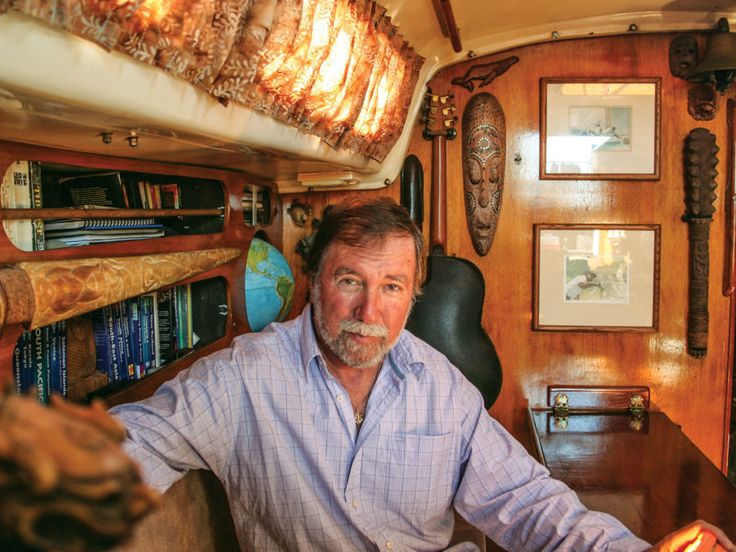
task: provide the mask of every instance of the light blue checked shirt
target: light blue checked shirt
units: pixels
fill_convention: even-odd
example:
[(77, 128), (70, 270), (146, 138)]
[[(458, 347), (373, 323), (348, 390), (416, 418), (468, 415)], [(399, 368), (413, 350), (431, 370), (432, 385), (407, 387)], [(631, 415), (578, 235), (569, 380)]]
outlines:
[(408, 550), (437, 551), (447, 547), (453, 528), (452, 507), (507, 550), (617, 550), (630, 552), (649, 548), (611, 516), (586, 510), (570, 489), (554, 479), (485, 411), (480, 394), (446, 358), (405, 330), (384, 362), (371, 395), (361, 431), (356, 433), (351, 403), (345, 390), (325, 368), (313, 331), (309, 305), (298, 319), (236, 338), (231, 346), (197, 362), (144, 401), (113, 408), (128, 429), (127, 451), (141, 463), (146, 482), (163, 491), (190, 469), (211, 469), (222, 482), (227, 493), (241, 548), (260, 552), (274, 550)]

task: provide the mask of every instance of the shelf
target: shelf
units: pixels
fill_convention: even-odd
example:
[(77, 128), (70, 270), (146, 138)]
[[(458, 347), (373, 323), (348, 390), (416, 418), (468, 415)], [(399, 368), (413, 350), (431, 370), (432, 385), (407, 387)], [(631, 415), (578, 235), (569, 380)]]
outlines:
[(124, 219), (140, 217), (173, 217), (196, 216), (224, 216), (224, 208), (196, 209), (89, 209), (70, 208), (11, 209), (7, 208), (0, 209), (0, 216), (6, 220), (19, 220), (36, 219), (47, 220), (64, 218), (69, 219), (79, 218), (92, 219), (98, 219), (115, 218)]

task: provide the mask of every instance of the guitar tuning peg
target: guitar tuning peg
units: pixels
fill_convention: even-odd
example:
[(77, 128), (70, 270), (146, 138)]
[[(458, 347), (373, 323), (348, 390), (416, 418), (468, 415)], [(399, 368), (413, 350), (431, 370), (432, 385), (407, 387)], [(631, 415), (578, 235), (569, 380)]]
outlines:
[(437, 109), (437, 107), (435, 106), (431, 106), (430, 105), (429, 110), (432, 113), (436, 113)]
[(458, 119), (458, 117), (457, 116), (444, 120), (444, 124), (445, 128), (450, 128), (454, 126)]
[(451, 105), (442, 109), (442, 114), (446, 116), (451, 114), (455, 112), (456, 108), (457, 107), (453, 104)]

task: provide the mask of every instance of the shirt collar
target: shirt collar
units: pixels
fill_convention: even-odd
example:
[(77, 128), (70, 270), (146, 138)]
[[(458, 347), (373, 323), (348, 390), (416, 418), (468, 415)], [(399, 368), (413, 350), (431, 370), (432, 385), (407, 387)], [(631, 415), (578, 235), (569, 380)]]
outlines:
[[(402, 330), (398, 340), (389, 353), (390, 364), (396, 376), (402, 379), (410, 372), (420, 379), (425, 366), (417, 347), (413, 335), (406, 330)], [(312, 318), (312, 306), (308, 302), (299, 318), (301, 326), (301, 359), (306, 378), (309, 378), (309, 369), (312, 363), (324, 362), (317, 341)]]

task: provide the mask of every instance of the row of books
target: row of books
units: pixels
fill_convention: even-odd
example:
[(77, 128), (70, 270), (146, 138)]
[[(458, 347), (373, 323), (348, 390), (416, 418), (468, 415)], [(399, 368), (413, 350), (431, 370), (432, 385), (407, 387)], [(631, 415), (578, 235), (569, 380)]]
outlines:
[[(153, 292), (106, 306), (83, 316), (91, 319), (95, 350), (95, 369), (104, 375), (108, 384), (115, 385), (128, 381), (141, 379), (192, 350), (200, 339), (193, 331), (191, 285), (187, 284)], [(31, 331), (24, 332), (16, 345), (13, 360), (15, 387), (18, 393), (34, 392), (41, 403), (47, 404), (51, 392), (67, 397), (68, 391), (68, 378), (66, 323), (62, 321)]]
[(78, 208), (80, 217), (44, 221), (40, 219), (12, 220), (3, 220), (3, 227), (10, 240), (19, 248), (27, 251), (86, 245), (97, 243), (155, 238), (165, 235), (164, 226), (152, 218), (106, 219), (94, 219), (84, 218), (84, 208), (158, 208), (181, 209), (181, 191), (178, 183), (152, 183), (144, 179), (129, 178), (124, 180), (121, 171), (98, 172), (54, 178), (51, 205), (43, 205), (42, 165), (36, 161), (15, 161), (7, 170), (0, 184), (0, 205), (4, 208), (38, 208), (46, 206)]
[(66, 336), (66, 321), (61, 321), (44, 327), (24, 332), (17, 342), (13, 357), (13, 367), (15, 388), (18, 393), (35, 393), (40, 402), (47, 404), (51, 392), (67, 396), (67, 359)]
[(190, 351), (199, 340), (192, 328), (191, 285), (187, 284), (146, 294), (104, 307), (90, 314), (93, 325), (96, 355), (96, 369), (107, 375), (111, 384), (140, 379)]

